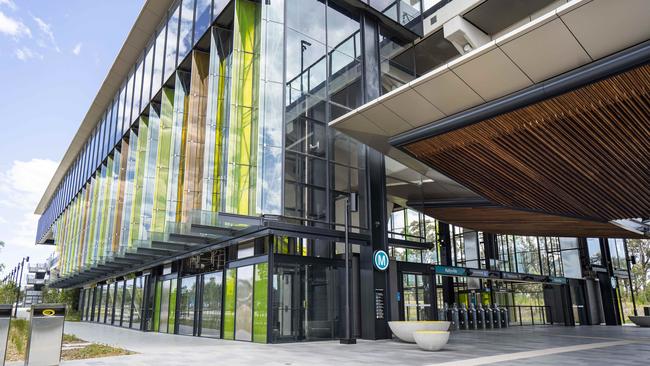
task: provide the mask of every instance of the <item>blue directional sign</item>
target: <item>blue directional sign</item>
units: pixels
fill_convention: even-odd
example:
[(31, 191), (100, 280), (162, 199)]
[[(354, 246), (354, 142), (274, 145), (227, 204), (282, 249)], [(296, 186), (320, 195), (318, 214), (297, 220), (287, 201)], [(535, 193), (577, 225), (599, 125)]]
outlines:
[(374, 252), (373, 257), (373, 264), (376, 269), (380, 271), (384, 271), (388, 268), (389, 264), (389, 257), (387, 253), (382, 250), (378, 250)]

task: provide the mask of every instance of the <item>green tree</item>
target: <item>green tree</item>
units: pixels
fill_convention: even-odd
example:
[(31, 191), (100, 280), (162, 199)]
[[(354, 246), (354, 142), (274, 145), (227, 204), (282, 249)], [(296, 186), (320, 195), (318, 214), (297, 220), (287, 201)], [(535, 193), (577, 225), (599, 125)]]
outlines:
[(637, 299), (638, 304), (643, 305), (650, 304), (650, 240), (646, 239), (627, 239), (628, 252), (630, 256), (634, 256), (636, 259), (636, 263), (631, 267), (632, 273), (632, 283)]

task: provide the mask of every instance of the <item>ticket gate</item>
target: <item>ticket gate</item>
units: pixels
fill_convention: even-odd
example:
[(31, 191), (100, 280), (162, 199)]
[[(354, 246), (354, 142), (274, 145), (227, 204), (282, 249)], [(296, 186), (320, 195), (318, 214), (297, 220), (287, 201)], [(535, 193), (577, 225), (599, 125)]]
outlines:
[(12, 305), (6, 305), (2, 304), (0, 307), (0, 365), (4, 366), (5, 362), (7, 346), (9, 333), (10, 329), (12, 310), (13, 309)]
[(31, 318), (25, 357), (25, 366), (44, 366), (59, 365), (60, 361), (66, 305), (64, 304), (38, 304), (31, 307)]

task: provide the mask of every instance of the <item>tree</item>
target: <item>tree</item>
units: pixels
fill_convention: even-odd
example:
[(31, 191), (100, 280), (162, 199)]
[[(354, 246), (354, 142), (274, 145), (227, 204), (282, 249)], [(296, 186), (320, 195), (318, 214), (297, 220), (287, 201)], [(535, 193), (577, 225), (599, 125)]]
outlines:
[(636, 259), (636, 263), (631, 267), (632, 273), (632, 284), (637, 295), (637, 300), (639, 304), (650, 304), (650, 240), (646, 239), (627, 239), (628, 252), (630, 256), (634, 256)]

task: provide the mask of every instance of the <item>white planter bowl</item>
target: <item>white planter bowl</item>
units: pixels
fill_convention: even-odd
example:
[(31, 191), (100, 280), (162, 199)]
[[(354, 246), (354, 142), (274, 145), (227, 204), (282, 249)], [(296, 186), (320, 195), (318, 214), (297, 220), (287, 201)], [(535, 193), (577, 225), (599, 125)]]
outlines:
[(451, 322), (445, 321), (389, 321), (388, 324), (393, 334), (399, 339), (404, 342), (415, 343), (415, 340), (413, 334), (418, 331), (448, 331)]
[(449, 339), (450, 331), (416, 331), (414, 334), (415, 341), (420, 348), (427, 351), (437, 351), (444, 347), (447, 343)]
[(629, 318), (632, 322), (641, 327), (650, 327), (650, 316), (629, 316)]

